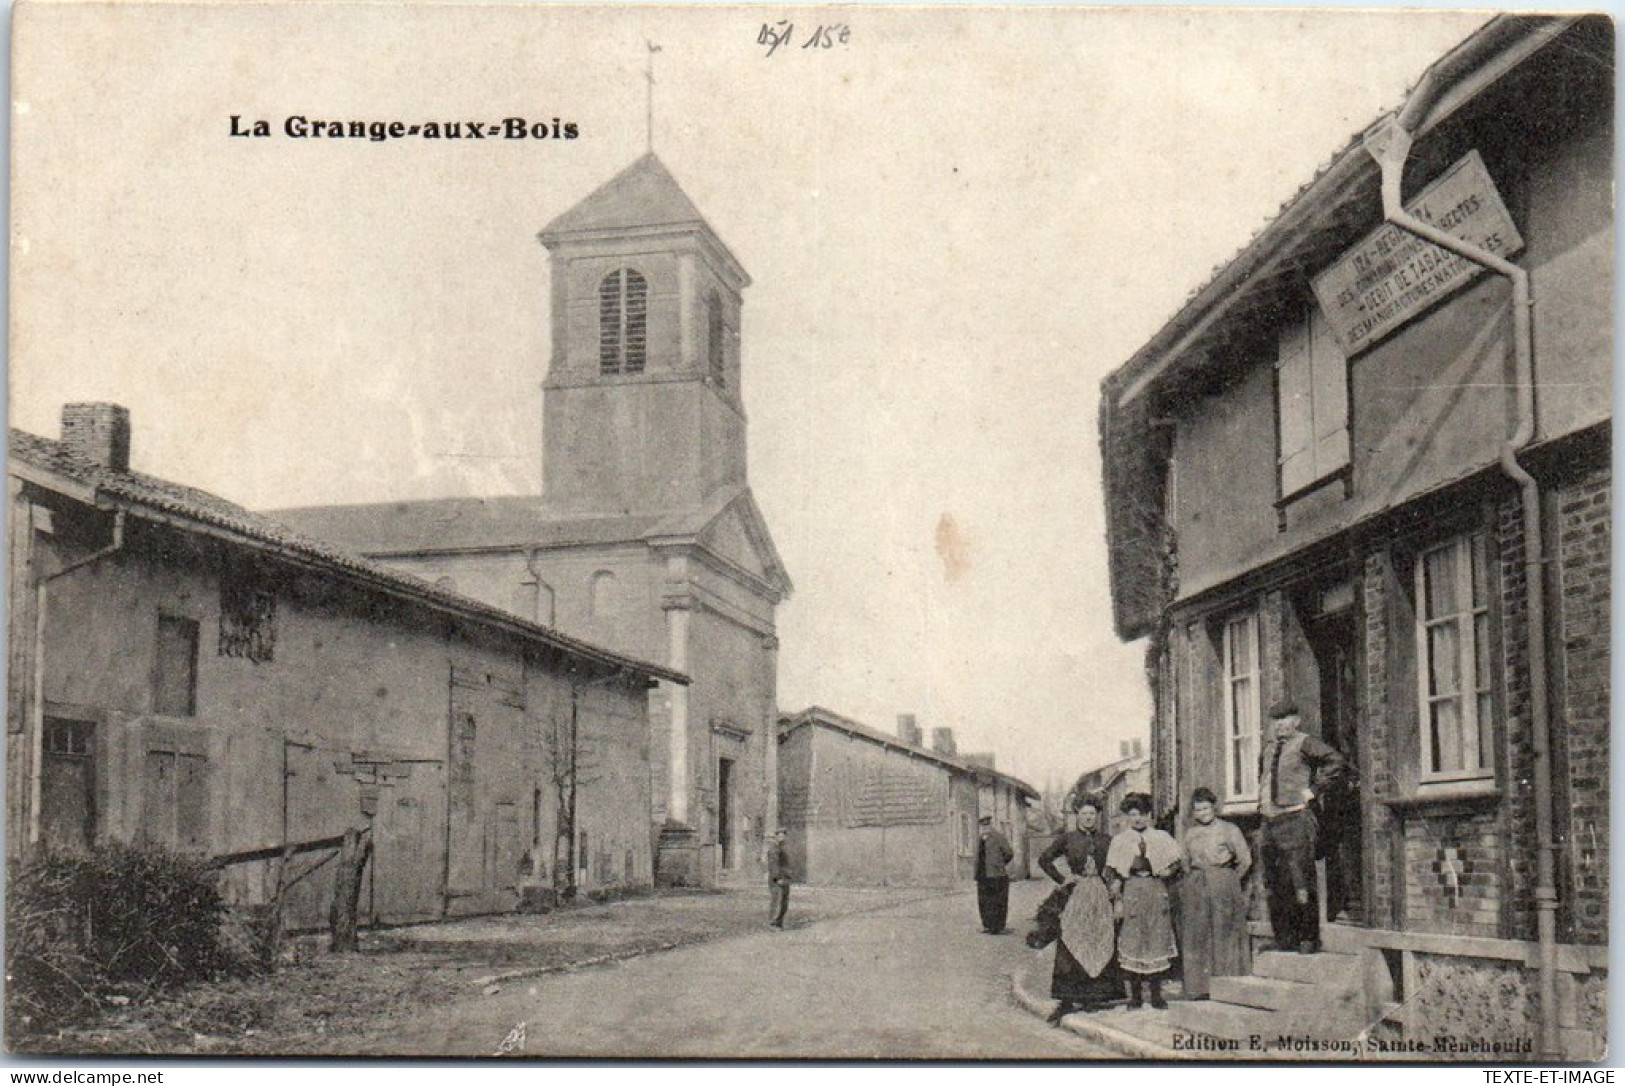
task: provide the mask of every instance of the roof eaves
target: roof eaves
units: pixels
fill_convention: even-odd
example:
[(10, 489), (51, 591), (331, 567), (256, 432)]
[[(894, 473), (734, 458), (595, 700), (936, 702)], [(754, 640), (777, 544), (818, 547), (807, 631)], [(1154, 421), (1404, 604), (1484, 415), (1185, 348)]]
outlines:
[[(276, 532), (254, 523), (256, 515), (212, 494), (137, 473), (120, 473), (56, 457), (61, 444), (13, 430), (9, 470), (17, 474), (31, 466), (35, 484), (69, 491), (68, 483), (80, 494), (91, 491), (98, 506), (117, 509), (186, 530), (198, 531), (271, 553), (298, 564), (341, 575), (355, 582), (488, 626), (498, 627), (557, 650), (610, 667), (687, 686), (690, 680), (684, 673), (612, 652), (475, 601), (276, 526)], [(209, 507), (220, 502), (221, 511)]]
[[(1364, 148), (1366, 136), (1394, 116), (1398, 107), (1383, 113), (1357, 133), (1316, 172), (1228, 261), (1216, 267), (1208, 281), (1192, 291), (1178, 311), (1140, 350), (1102, 382), (1108, 401), (1122, 405), (1141, 395), (1197, 342), (1223, 315), (1241, 287), (1294, 254), (1294, 246), (1305, 238), (1304, 222), (1333, 200), (1353, 199), (1378, 177), (1377, 167)], [(1575, 17), (1502, 15), (1496, 16), (1429, 67), (1428, 71), (1445, 70), (1473, 51), (1496, 50), (1495, 59), (1478, 62), (1476, 78), (1463, 79), (1417, 127), (1418, 138), (1433, 130), (1489, 85), (1551, 43), (1576, 21)]]

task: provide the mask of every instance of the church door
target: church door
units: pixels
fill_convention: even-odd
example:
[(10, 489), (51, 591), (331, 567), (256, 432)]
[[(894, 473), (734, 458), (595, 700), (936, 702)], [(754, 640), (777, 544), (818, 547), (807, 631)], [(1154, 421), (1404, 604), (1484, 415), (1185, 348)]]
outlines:
[(718, 763), (717, 780), (717, 837), (720, 865), (725, 871), (734, 868), (733, 782), (734, 761), (723, 757)]

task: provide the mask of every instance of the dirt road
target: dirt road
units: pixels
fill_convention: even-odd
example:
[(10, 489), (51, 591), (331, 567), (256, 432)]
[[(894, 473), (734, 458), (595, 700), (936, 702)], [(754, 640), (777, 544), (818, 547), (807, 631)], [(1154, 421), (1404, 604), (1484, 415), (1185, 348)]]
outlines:
[(1015, 884), (1011, 912), (1016, 931), (999, 937), (980, 933), (970, 890), (777, 931), (770, 929), (580, 971), (506, 982), (499, 992), (458, 1001), (391, 1024), (389, 1032), (358, 1039), (354, 1052), (379, 1055), (494, 1055), (500, 1047), (513, 1056), (585, 1056), (1079, 1059), (1111, 1055), (1064, 1031), (1051, 1029), (1012, 1002), (1009, 974), (1031, 958), (1019, 936), (1044, 887), (1036, 882)]

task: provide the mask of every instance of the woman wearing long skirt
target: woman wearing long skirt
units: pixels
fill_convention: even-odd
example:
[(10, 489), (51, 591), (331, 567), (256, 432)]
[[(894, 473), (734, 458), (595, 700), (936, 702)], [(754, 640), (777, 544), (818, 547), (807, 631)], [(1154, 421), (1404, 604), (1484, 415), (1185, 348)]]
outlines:
[(1234, 824), (1216, 817), (1216, 794), (1204, 787), (1192, 792), (1191, 806), (1194, 823), (1182, 837), (1189, 872), (1180, 889), (1183, 944), (1182, 969), (1185, 996), (1190, 999), (1208, 999), (1211, 976), (1243, 975), (1250, 969), (1246, 929), (1247, 904), (1242, 882), (1251, 866), (1251, 855), (1243, 833)]
[[(1092, 796), (1079, 800), (1075, 823), (1040, 856), (1039, 866), (1052, 880), (1072, 890), (1061, 913), (1050, 992), (1058, 1002), (1048, 1021), (1057, 1025), (1064, 1016), (1078, 1010), (1091, 1010), (1122, 999), (1125, 993), (1115, 958), (1115, 931), (1112, 900), (1105, 880), (1106, 860), (1111, 840), (1099, 827), (1103, 803)], [(1054, 861), (1064, 858), (1070, 874), (1064, 879)]]
[(1118, 960), (1130, 983), (1130, 1010), (1143, 1006), (1142, 983), (1149, 980), (1151, 1006), (1157, 1009), (1166, 1009), (1160, 983), (1177, 954), (1167, 882), (1179, 872), (1183, 858), (1179, 844), (1168, 833), (1151, 827), (1152, 802), (1146, 793), (1130, 793), (1122, 802), (1121, 811), (1128, 816), (1129, 828), (1113, 837), (1106, 862), (1111, 878), (1120, 885), (1122, 921), (1118, 934)]

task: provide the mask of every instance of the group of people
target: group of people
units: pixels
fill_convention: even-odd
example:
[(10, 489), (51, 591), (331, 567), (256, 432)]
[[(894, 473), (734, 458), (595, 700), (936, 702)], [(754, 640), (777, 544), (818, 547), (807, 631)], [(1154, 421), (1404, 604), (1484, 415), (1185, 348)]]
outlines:
[[(1128, 827), (1113, 835), (1104, 830), (1104, 800), (1089, 795), (1077, 798), (1067, 828), (1039, 858), (1040, 868), (1061, 887), (1042, 905), (1030, 945), (1056, 944), (1051, 993), (1057, 1004), (1049, 1019), (1053, 1025), (1072, 1012), (1097, 1009), (1126, 1000), (1129, 1008), (1166, 1008), (1161, 982), (1179, 958), (1185, 998), (1207, 999), (1212, 976), (1240, 975), (1248, 970), (1247, 899), (1243, 883), (1254, 861), (1246, 837), (1235, 824), (1218, 817), (1218, 800), (1212, 790), (1201, 786), (1190, 795), (1192, 823), (1179, 838), (1153, 826), (1151, 796), (1132, 792), (1119, 805)], [(1259, 839), (1275, 948), (1313, 954), (1320, 949), (1314, 871), (1317, 825), (1313, 801), (1340, 779), (1345, 763), (1333, 747), (1298, 731), (1299, 715), (1296, 705), (1282, 701), (1271, 708), (1274, 735), (1261, 753), (1259, 810), (1263, 820)], [(1179, 879), (1177, 940), (1170, 884)]]

